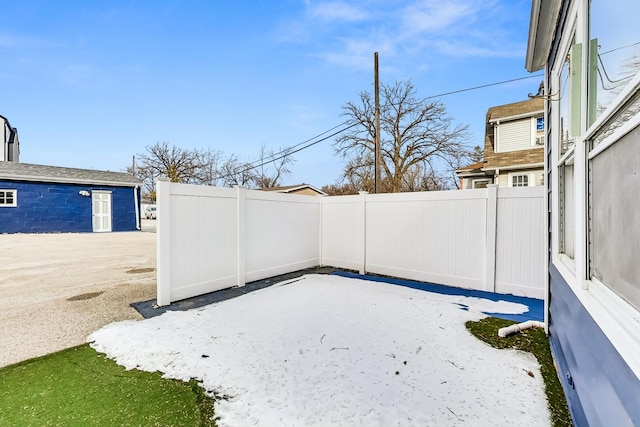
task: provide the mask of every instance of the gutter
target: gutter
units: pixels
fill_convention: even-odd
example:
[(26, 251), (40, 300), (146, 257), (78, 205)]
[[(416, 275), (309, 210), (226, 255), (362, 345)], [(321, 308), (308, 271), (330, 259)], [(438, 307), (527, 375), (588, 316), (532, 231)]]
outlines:
[[(541, 163), (536, 163), (519, 165), (515, 165), (500, 167), (493, 167), (483, 168), (480, 170), (487, 172), (496, 171), (500, 171), (504, 170), (506, 171), (510, 170), (529, 169), (544, 168), (544, 162), (539, 162)], [(543, 147), (538, 147), (541, 148)]]
[(532, 3), (525, 64), (525, 68), (530, 72), (534, 72), (542, 69), (546, 65), (553, 40), (555, 34), (555, 30), (562, 2), (561, 0), (533, 0)]
[(518, 114), (516, 115), (504, 117), (494, 118), (489, 119), (489, 123), (494, 124), (499, 124), (503, 122), (511, 121), (524, 118), (531, 117), (535, 117), (544, 114), (544, 110), (536, 110), (536, 111)]
[(96, 185), (100, 185), (124, 187), (130, 187), (139, 186), (140, 182), (123, 182), (77, 179), (63, 177), (57, 178), (59, 177), (33, 176), (24, 176), (13, 174), (0, 174), (0, 179), (12, 181), (46, 182), (68, 184)]

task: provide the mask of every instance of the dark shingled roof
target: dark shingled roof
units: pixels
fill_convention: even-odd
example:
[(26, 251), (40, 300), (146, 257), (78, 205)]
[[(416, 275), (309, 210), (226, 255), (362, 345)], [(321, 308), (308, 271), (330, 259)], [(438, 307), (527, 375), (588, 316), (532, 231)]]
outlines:
[(68, 183), (119, 186), (132, 186), (139, 185), (142, 183), (132, 175), (127, 173), (71, 168), (0, 161), (0, 180), (28, 181), (45, 182)]
[(460, 168), (461, 169), (457, 169), (457, 171), (467, 171), (478, 170), (484, 167), (485, 163), (486, 162), (482, 161)]
[(534, 98), (528, 100), (492, 107), (488, 109), (487, 116), (487, 120), (493, 120), (524, 114), (536, 112), (544, 110), (544, 98)]

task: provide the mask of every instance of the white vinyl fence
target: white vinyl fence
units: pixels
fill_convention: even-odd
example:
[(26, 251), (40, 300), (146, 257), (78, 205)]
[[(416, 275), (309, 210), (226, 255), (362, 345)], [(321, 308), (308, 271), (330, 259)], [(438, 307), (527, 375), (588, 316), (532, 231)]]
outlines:
[(158, 180), (157, 187), (157, 305), (167, 305), (175, 301), (234, 286), (242, 286), (247, 282), (319, 265), (319, 203), (315, 197), (246, 190), (241, 188), (222, 188), (172, 183)]
[(322, 197), (293, 195), (236, 188), (232, 189), (179, 184), (159, 180), (157, 188), (158, 305), (166, 305), (174, 301), (309, 267), (323, 265), (454, 286), (540, 298), (544, 297), (545, 264), (544, 260), (543, 187), (497, 188), (455, 191)]

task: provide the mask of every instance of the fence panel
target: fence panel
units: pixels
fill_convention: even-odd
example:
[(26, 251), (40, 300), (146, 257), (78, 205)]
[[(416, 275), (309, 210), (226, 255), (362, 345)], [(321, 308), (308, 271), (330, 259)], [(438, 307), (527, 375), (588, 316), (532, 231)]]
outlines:
[(235, 189), (188, 185), (159, 181), (157, 186), (158, 208), (157, 230), (158, 246), (158, 305), (165, 305), (174, 301), (237, 285), (237, 198)]
[(486, 223), (486, 190), (464, 190), (458, 191), (377, 195), (367, 196), (366, 227), (366, 269), (370, 272), (460, 287), (479, 289), (485, 289)]
[(496, 292), (503, 293), (510, 293), (537, 298), (544, 298), (545, 280), (545, 265), (546, 257), (544, 234), (544, 187), (508, 188), (499, 187), (498, 193), (496, 248)]
[(311, 196), (286, 194), (253, 190), (244, 190), (246, 195), (246, 238), (245, 242), (246, 270), (246, 281), (252, 281), (319, 265), (319, 247), (320, 201), (319, 197)]
[(321, 264), (364, 272), (364, 255), (365, 199), (366, 195), (331, 197), (322, 198), (322, 235)]

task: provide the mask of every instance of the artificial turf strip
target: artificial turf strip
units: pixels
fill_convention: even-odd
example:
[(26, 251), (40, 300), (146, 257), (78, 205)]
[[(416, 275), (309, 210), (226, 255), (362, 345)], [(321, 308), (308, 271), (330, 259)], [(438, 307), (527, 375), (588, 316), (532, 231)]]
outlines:
[(195, 380), (187, 382), (161, 378), (161, 374), (125, 369), (85, 344), (0, 369), (0, 425), (15, 426), (197, 426), (207, 427), (215, 426), (212, 400)]
[(469, 321), (465, 324), (468, 330), (479, 339), (498, 349), (508, 348), (531, 352), (537, 359), (540, 365), (540, 370), (544, 381), (548, 404), (551, 415), (552, 426), (556, 427), (573, 425), (564, 393), (556, 373), (552, 357), (548, 338), (542, 328), (536, 328), (528, 329), (504, 338), (498, 337), (497, 333), (498, 329), (514, 324), (515, 322), (491, 317), (487, 317), (477, 322)]

